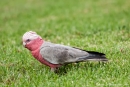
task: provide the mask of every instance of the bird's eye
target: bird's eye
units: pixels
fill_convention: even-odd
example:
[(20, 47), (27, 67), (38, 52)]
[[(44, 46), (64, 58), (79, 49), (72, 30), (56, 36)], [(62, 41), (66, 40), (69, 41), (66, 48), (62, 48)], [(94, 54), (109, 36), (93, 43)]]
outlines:
[(32, 40), (28, 39), (27, 38), (26, 42), (30, 42)]

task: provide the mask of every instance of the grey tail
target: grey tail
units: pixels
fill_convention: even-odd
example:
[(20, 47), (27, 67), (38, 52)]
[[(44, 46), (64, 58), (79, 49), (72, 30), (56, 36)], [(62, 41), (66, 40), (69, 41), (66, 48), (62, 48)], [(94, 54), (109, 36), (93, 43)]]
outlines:
[(102, 53), (91, 51), (85, 51), (89, 53), (89, 55), (87, 56), (82, 57), (77, 60), (80, 61), (90, 61), (88, 60), (93, 61), (108, 61), (108, 60), (105, 55), (106, 54)]

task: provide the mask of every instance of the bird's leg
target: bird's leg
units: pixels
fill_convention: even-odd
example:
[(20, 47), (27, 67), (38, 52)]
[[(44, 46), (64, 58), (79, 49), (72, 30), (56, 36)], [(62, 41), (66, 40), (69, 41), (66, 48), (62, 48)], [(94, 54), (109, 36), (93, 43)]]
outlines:
[(58, 69), (59, 68), (51, 68), (51, 72), (53, 72), (57, 73)]
[(56, 69), (57, 68), (51, 68), (51, 72), (54, 72)]

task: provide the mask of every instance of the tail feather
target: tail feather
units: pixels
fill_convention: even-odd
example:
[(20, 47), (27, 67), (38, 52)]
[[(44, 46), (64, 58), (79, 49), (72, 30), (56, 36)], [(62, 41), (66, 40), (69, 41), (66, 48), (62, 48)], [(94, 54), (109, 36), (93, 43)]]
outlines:
[(89, 53), (89, 55), (78, 59), (78, 61), (88, 61), (86, 60), (90, 61), (88, 60), (93, 61), (108, 61), (108, 60), (105, 55), (104, 53), (95, 52), (91, 51), (85, 51)]

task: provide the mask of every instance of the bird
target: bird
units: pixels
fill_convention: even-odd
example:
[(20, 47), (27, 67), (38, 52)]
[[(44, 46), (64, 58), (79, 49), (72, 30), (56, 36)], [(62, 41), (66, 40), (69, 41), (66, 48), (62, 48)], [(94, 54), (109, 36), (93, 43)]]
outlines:
[(53, 43), (48, 41), (46, 41), (39, 35), (35, 32), (33, 31), (28, 31), (24, 33), (22, 39), (23, 46), (28, 49), (31, 53), (33, 57), (43, 64), (51, 68), (49, 69), (53, 72), (57, 71), (58, 68), (64, 65), (72, 63), (84, 62), (89, 61), (94, 61), (92, 60), (97, 61), (108, 61), (108, 59), (107, 59), (105, 54), (103, 53), (92, 51), (88, 51), (78, 48), (64, 45), (60, 44)]

